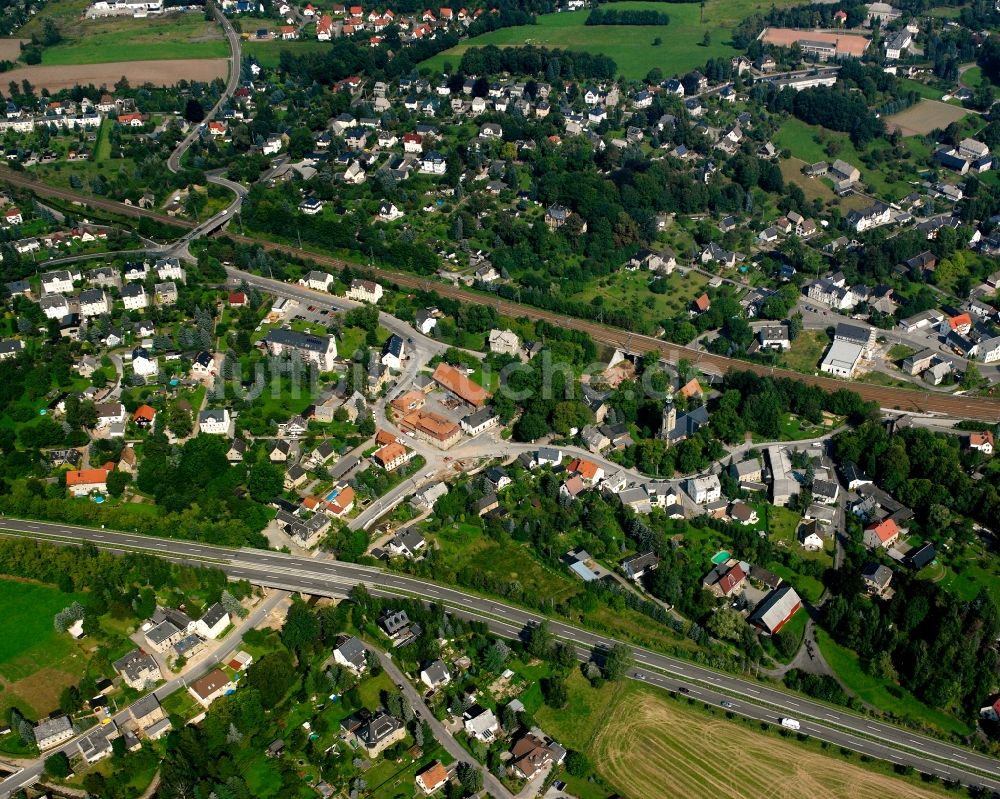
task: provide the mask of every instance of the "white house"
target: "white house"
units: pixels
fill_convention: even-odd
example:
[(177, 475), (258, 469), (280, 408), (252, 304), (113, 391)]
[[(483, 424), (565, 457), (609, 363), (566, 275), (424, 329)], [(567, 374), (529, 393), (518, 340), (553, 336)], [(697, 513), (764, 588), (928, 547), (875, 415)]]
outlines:
[(79, 273), (74, 274), (67, 270), (57, 270), (44, 273), (40, 276), (42, 291), (43, 294), (61, 293), (67, 293), (72, 292), (74, 281), (80, 279)]
[(228, 409), (216, 409), (214, 410), (204, 410), (199, 413), (199, 432), (207, 434), (218, 435), (229, 435), (231, 420)]
[(80, 313), (82, 317), (87, 318), (98, 316), (110, 312), (110, 303), (107, 293), (101, 289), (96, 288), (82, 291), (79, 297), (80, 309)]
[(721, 497), (721, 484), (717, 475), (713, 474), (691, 478), (687, 482), (687, 490), (692, 499), (698, 504), (705, 504), (718, 501)]
[(121, 295), (124, 306), (127, 310), (139, 310), (148, 307), (148, 298), (144, 286), (140, 283), (130, 283), (122, 288)]
[(195, 631), (203, 638), (214, 640), (230, 625), (230, 615), (220, 603), (215, 603), (206, 610), (204, 614), (195, 624)]
[(384, 291), (380, 284), (368, 280), (354, 279), (345, 295), (347, 298), (362, 302), (377, 304), (384, 294)]
[(306, 276), (299, 281), (302, 285), (316, 290), (325, 291), (329, 290), (330, 285), (334, 283), (334, 277), (328, 273), (312, 270)]
[(151, 357), (147, 350), (141, 347), (136, 347), (132, 353), (132, 367), (135, 374), (145, 378), (158, 374), (158, 365), (155, 357)]

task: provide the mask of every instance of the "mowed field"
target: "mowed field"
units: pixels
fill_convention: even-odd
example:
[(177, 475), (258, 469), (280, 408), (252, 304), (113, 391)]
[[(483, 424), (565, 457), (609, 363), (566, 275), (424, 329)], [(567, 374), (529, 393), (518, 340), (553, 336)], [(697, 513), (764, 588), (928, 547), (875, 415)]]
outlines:
[[(767, 10), (773, 6), (794, 5), (793, 0), (780, 0), (776, 3), (757, 3), (750, 0), (706, 0), (704, 10), (696, 3), (661, 3), (632, 0), (615, 4), (615, 9), (642, 9), (668, 13), (671, 23), (666, 26), (586, 26), (585, 21), (590, 12), (586, 10), (539, 16), (536, 25), (507, 28), (491, 32), (464, 42), (421, 63), (435, 71), (442, 71), (446, 62), (456, 68), (467, 48), (492, 44), (502, 47), (529, 45), (573, 50), (607, 55), (615, 60), (622, 75), (631, 79), (641, 79), (652, 69), (658, 67), (668, 76), (685, 73), (714, 57), (730, 57), (738, 53), (730, 44), (730, 27), (757, 10)], [(712, 39), (707, 48), (701, 45), (706, 30)], [(656, 37), (662, 38), (662, 45), (653, 46)]]
[(904, 136), (925, 135), (936, 129), (944, 129), (951, 123), (965, 117), (968, 113), (965, 109), (939, 101), (927, 99), (923, 99), (906, 110), (885, 118), (888, 130), (897, 130)]
[[(7, 708), (16, 704), (27, 714), (43, 715), (57, 708), (61, 688), (78, 680), (85, 661), (82, 645), (66, 634), (57, 634), (53, 625), (53, 616), (80, 596), (63, 593), (52, 587), (5, 579), (0, 581), (0, 606), (4, 611), (0, 617), (0, 710), (5, 718)], [(74, 669), (74, 660), (80, 665)]]
[(590, 759), (602, 777), (629, 799), (645, 799), (656, 796), (701, 797), (725, 795), (737, 799), (756, 799), (763, 796), (785, 799), (930, 799), (944, 795), (944, 791), (904, 781), (810, 749), (692, 709), (651, 690), (635, 686), (622, 693), (610, 709), (606, 722), (598, 730), (589, 749)]
[(215, 59), (129, 61), (69, 66), (36, 66), (20, 68), (3, 73), (5, 80), (20, 83), (26, 78), (36, 90), (46, 88), (52, 92), (78, 85), (112, 86), (123, 77), (127, 78), (133, 87), (148, 83), (158, 86), (170, 86), (182, 80), (209, 82), (217, 78), (226, 79), (228, 67), (228, 59)]
[(72, 26), (65, 24), (60, 28), (66, 41), (55, 46), (46, 48), (42, 52), (42, 65), (73, 65), (103, 63), (110, 61), (220, 58), (226, 57), (229, 51), (220, 26), (204, 19), (201, 13), (169, 14), (161, 18), (139, 19), (124, 17), (76, 21)]

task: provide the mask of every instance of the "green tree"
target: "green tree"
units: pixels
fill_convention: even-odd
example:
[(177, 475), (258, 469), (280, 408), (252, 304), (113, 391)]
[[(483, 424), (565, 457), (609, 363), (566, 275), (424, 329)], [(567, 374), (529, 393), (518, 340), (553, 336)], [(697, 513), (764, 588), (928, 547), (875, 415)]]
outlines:
[(606, 679), (611, 680), (617, 680), (623, 677), (632, 665), (634, 660), (631, 650), (625, 644), (616, 643), (608, 652), (604, 660), (603, 667), (603, 672)]
[(568, 702), (568, 688), (565, 679), (557, 675), (551, 677), (542, 679), (540, 685), (545, 703), (555, 709), (560, 709), (565, 707)]
[(249, 472), (247, 483), (248, 490), (252, 498), (258, 502), (268, 502), (282, 491), (284, 483), (283, 475), (280, 468), (266, 460), (262, 459), (254, 463)]
[(64, 752), (57, 752), (45, 758), (44, 765), (44, 770), (48, 776), (59, 779), (64, 779), (70, 775), (71, 769), (69, 758)]

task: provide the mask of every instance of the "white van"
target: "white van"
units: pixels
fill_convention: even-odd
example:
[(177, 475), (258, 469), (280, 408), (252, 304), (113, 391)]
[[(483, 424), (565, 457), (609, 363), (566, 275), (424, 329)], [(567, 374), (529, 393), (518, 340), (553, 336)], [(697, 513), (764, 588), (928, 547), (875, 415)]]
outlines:
[(799, 721), (795, 719), (789, 718), (781, 718), (780, 722), (783, 727), (794, 730), (799, 730), (801, 726)]

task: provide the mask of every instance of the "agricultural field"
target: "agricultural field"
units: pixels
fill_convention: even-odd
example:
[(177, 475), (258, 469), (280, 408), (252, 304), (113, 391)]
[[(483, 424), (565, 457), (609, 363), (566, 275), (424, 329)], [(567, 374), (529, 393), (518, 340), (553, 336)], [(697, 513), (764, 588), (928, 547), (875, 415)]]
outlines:
[(70, 67), (64, 66), (32, 66), (15, 69), (4, 73), (4, 79), (20, 84), (26, 79), (36, 90), (47, 89), (51, 92), (72, 88), (76, 85), (89, 85), (112, 87), (125, 76), (134, 87), (148, 83), (157, 86), (171, 86), (183, 79), (190, 81), (210, 82), (216, 79), (225, 79), (228, 71), (228, 58), (198, 58), (177, 60), (125, 61), (105, 63), (83, 64)]
[[(823, 752), (817, 743), (799, 744), (706, 713), (645, 686), (606, 684), (595, 691), (578, 674), (569, 678), (569, 702), (566, 710), (552, 711), (545, 706), (535, 715), (543, 729), (565, 745), (585, 751), (600, 778), (629, 799), (657, 796), (709, 796), (721, 793), (740, 799), (779, 795), (785, 799), (912, 799), (929, 799), (945, 795), (944, 789), (919, 784), (874, 771)], [(782, 786), (776, 795), (774, 786)]]
[[(443, 71), (446, 62), (456, 68), (466, 48), (492, 44), (502, 47), (529, 45), (567, 49), (606, 55), (615, 60), (622, 75), (630, 79), (642, 79), (651, 69), (659, 67), (665, 75), (683, 74), (715, 57), (731, 57), (739, 52), (729, 44), (729, 28), (757, 8), (767, 9), (770, 4), (708, 0), (703, 11), (698, 4), (671, 4), (667, 7), (655, 2), (633, 1), (616, 3), (615, 9), (642, 9), (668, 13), (671, 23), (667, 26), (585, 26), (588, 10), (539, 16), (536, 25), (515, 27), (494, 31), (464, 42), (422, 63), (433, 71)], [(707, 47), (701, 46), (706, 31), (712, 40)], [(654, 47), (653, 42), (659, 36), (664, 42)]]
[(924, 99), (907, 109), (886, 118), (887, 128), (897, 130), (904, 136), (925, 135), (936, 129), (943, 129), (951, 123), (963, 118), (967, 113), (964, 109), (934, 100)]
[(27, 715), (44, 715), (56, 708), (62, 688), (80, 679), (86, 660), (85, 648), (66, 634), (58, 634), (53, 627), (53, 615), (81, 597), (61, 592), (54, 587), (7, 579), (0, 581), (0, 606), (5, 610), (0, 619), (0, 714), (5, 719), (7, 708), (16, 705)]

